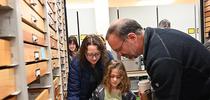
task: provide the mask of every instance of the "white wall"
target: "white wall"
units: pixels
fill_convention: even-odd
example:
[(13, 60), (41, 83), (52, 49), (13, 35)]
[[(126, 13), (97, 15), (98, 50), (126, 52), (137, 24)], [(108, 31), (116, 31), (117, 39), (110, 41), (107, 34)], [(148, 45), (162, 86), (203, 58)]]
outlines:
[[(159, 16), (159, 21), (163, 19), (168, 19), (171, 23), (171, 28), (177, 29), (186, 33), (188, 33), (188, 28), (195, 28), (195, 21), (196, 23), (195, 15), (194, 4), (175, 4), (171, 5), (166, 5), (158, 6)], [(192, 34), (193, 37), (195, 37), (195, 34)]]
[(118, 17), (123, 18), (128, 18), (135, 19), (143, 28), (148, 27), (157, 27), (157, 23), (156, 10), (156, 6), (138, 6), (134, 7), (123, 7), (119, 8), (120, 16)]
[(79, 9), (67, 9), (68, 25), (68, 31), (69, 35), (76, 35), (78, 34), (77, 19), (76, 13), (78, 10), (79, 19), (79, 23), (80, 33), (83, 34), (91, 34), (96, 33), (96, 26), (95, 28), (96, 24), (95, 17), (95, 12), (94, 8), (83, 8)]

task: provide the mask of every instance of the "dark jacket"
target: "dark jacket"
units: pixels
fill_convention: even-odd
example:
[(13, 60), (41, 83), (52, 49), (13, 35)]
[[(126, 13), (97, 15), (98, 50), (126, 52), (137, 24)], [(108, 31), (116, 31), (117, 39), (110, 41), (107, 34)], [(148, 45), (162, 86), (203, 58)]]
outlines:
[[(105, 89), (103, 85), (99, 85), (96, 90), (92, 93), (92, 98), (89, 100), (104, 100), (104, 99), (105, 93), (104, 95), (105, 92), (104, 91)], [(122, 96), (122, 100), (136, 100), (136, 98), (135, 94), (134, 94), (130, 91), (128, 92), (123, 94)]]
[(210, 38), (208, 41), (204, 43), (204, 45), (210, 52)]
[[(68, 95), (67, 99), (70, 100), (88, 100), (91, 96), (91, 94), (97, 87), (101, 82), (103, 77), (104, 69), (104, 67), (100, 60), (97, 63), (95, 68), (92, 68), (88, 62), (81, 64), (78, 58), (79, 57), (74, 57), (72, 61), (69, 68), (68, 85)], [(110, 54), (109, 57), (110, 59)], [(111, 58), (110, 60), (112, 60)]]
[(210, 88), (206, 88), (210, 86), (208, 80), (210, 76), (210, 54), (208, 50), (198, 41), (192, 37), (180, 31), (173, 29), (146, 28), (144, 36), (144, 62), (147, 68), (148, 73), (151, 78), (152, 86), (155, 91), (154, 93), (158, 100), (207, 100), (208, 96), (210, 96)]

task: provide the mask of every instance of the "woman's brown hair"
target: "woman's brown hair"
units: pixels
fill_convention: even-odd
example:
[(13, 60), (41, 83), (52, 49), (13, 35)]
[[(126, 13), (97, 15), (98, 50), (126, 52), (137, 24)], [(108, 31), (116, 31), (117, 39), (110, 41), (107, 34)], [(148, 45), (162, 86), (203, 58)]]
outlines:
[(84, 39), (80, 48), (79, 53), (79, 58), (80, 64), (85, 64), (83, 65), (89, 64), (89, 63), (86, 58), (85, 55), (87, 52), (87, 47), (90, 45), (94, 45), (98, 47), (96, 48), (100, 51), (101, 55), (100, 59), (99, 60), (96, 64), (96, 66), (99, 62), (105, 66), (106, 66), (109, 60), (107, 51), (106, 50), (101, 39), (96, 35), (87, 35)]
[(105, 87), (105, 89), (106, 87), (111, 94), (111, 92), (112, 88), (110, 83), (110, 79), (111, 79), (110, 75), (113, 69), (117, 69), (115, 68), (119, 69), (120, 77), (121, 75), (122, 79), (118, 86), (117, 85), (117, 89), (120, 89), (122, 93), (128, 92), (130, 89), (130, 81), (127, 75), (124, 64), (120, 61), (116, 60), (112, 60), (108, 66), (105, 71), (104, 79), (103, 80), (103, 84)]

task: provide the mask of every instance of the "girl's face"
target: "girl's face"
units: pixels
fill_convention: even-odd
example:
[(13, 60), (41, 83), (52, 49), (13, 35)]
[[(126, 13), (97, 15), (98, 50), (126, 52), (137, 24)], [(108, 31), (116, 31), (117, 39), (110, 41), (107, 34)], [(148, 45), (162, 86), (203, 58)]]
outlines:
[(117, 87), (121, 81), (122, 80), (122, 76), (121, 76), (118, 68), (114, 68), (114, 70), (113, 68), (110, 74), (110, 83), (112, 88), (117, 88)]
[(75, 45), (72, 41), (69, 45), (69, 50), (73, 52), (76, 50), (76, 43)]
[(98, 50), (96, 45), (88, 45), (86, 55), (85, 53), (86, 58), (91, 64), (95, 65), (97, 63), (101, 56), (101, 52)]

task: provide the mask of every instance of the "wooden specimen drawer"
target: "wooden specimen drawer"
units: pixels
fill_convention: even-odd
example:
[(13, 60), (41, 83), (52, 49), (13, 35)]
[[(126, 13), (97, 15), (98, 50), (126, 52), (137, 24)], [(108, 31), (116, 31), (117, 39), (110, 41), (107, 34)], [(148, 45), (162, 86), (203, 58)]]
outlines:
[(51, 48), (56, 48), (57, 49), (58, 48), (57, 44), (58, 46), (57, 42), (58, 41), (52, 38), (50, 38), (50, 43), (51, 41), (50, 45), (51, 43)]
[(40, 62), (26, 65), (27, 80), (27, 82), (28, 84), (32, 82), (37, 79), (37, 78), (46, 74), (48, 67), (47, 61), (43, 61), (45, 62)]
[(15, 83), (15, 69), (11, 68), (9, 69), (1, 69), (0, 72), (0, 77), (1, 75), (0, 80), (1, 83), (0, 84), (0, 100), (1, 100), (12, 93), (15, 92), (16, 88)]
[(8, 0), (0, 0), (0, 7), (3, 6), (8, 6)]
[(58, 58), (58, 50), (51, 49), (51, 52), (52, 58)]
[(9, 40), (0, 39), (0, 67), (6, 65), (10, 65), (11, 63), (11, 49), (10, 46), (11, 48), (10, 44), (11, 45)]
[(60, 93), (59, 95), (60, 91), (60, 86), (57, 86), (54, 91), (55, 91), (55, 95), (54, 93), (56, 99), (54, 100), (59, 100), (59, 97)]
[(49, 93), (48, 89), (35, 89), (33, 90), (29, 90), (29, 100), (48, 100), (49, 98)]
[(56, 29), (56, 21), (53, 20), (49, 17), (51, 16), (48, 16), (49, 24), (55, 31)]
[(58, 36), (56, 35), (59, 35), (55, 32), (57, 31), (55, 31), (50, 27), (49, 29), (50, 35), (53, 39), (58, 40)]
[(38, 66), (37, 67), (37, 63), (32, 64), (26, 65), (26, 71), (27, 75), (26, 73), (27, 77), (27, 82), (28, 84), (32, 82), (37, 79), (40, 75), (40, 70)]
[(43, 60), (47, 59), (47, 52), (45, 51), (47, 51), (45, 47), (38, 46), (30, 44), (28, 44), (24, 43), (24, 53), (25, 51), (24, 56), (25, 62), (30, 62), (39, 60)]
[(55, 2), (57, 1), (53, 0), (48, 0), (47, 2), (50, 8), (54, 13), (55, 11)]
[(24, 33), (23, 37), (24, 41), (26, 41), (32, 43), (43, 45), (45, 45), (45, 34), (44, 34), (39, 31), (28, 25), (23, 22), (22, 21), (23, 35)]
[(41, 3), (37, 0), (25, 0), (30, 6), (31, 4), (32, 9), (33, 7), (35, 11), (43, 18), (45, 18), (44, 15), (44, 8)]
[(50, 61), (52, 61), (51, 64), (52, 62), (52, 67), (55, 68), (59, 67), (58, 63), (59, 59), (54, 59)]
[(37, 63), (38, 68), (40, 69), (40, 75), (42, 76), (46, 74), (48, 69), (48, 62), (46, 61), (42, 62)]
[(22, 14), (22, 18), (23, 18), (29, 22), (31, 24), (37, 27), (44, 32), (45, 32), (44, 24), (44, 20), (37, 14), (36, 15), (35, 11), (28, 6), (25, 1), (21, 0)]
[(47, 5), (48, 9), (48, 14), (55, 22), (56, 18), (56, 12), (52, 11), (52, 10), (49, 5), (48, 7)]
[(57, 78), (54, 78), (53, 82), (54, 88), (57, 88), (59, 84), (59, 77), (55, 77)]

